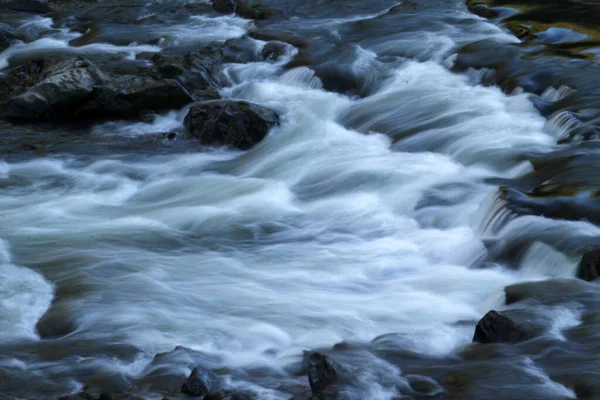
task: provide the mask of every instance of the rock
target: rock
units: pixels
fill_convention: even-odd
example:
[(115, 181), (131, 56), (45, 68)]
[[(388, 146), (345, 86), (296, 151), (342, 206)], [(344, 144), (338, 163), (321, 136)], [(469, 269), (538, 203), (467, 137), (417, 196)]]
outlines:
[(117, 118), (129, 118), (138, 117), (144, 113), (180, 108), (194, 100), (178, 80), (151, 75), (149, 71), (120, 75), (104, 72), (87, 60), (79, 57), (74, 59), (60, 61), (43, 70), (41, 81), (22, 94), (8, 101), (5, 112), (7, 118), (15, 120), (33, 120), (74, 121), (88, 119)]
[(212, 5), (213, 9), (221, 13), (230, 14), (234, 13), (243, 18), (257, 20), (262, 20), (271, 18), (272, 12), (264, 7), (256, 6), (249, 7), (243, 0), (213, 0)]
[(224, 145), (243, 150), (250, 149), (264, 138), (272, 127), (278, 124), (279, 118), (278, 114), (272, 110), (258, 105), (242, 101), (214, 101), (194, 105), (185, 118), (184, 124), (189, 134), (199, 139), (203, 145)]
[(3, 6), (6, 8), (11, 10), (24, 12), (44, 14), (49, 13), (54, 10), (46, 4), (36, 0), (10, 0)]
[(73, 320), (71, 307), (69, 303), (65, 301), (55, 301), (48, 310), (36, 324), (36, 330), (39, 336), (43, 339), (50, 339), (65, 336), (75, 331), (78, 328)]
[(587, 281), (593, 281), (600, 276), (600, 249), (595, 249), (584, 254), (579, 264), (577, 272), (577, 278)]
[(219, 379), (214, 372), (207, 370), (200, 370), (199, 368), (195, 368), (183, 384), (181, 388), (182, 393), (192, 396), (204, 396), (217, 390), (219, 385)]
[(309, 356), (308, 361), (309, 371), (308, 376), (311, 389), (314, 396), (322, 396), (323, 392), (332, 386), (337, 384), (339, 380), (337, 372), (333, 362), (326, 355), (319, 353), (314, 353)]
[(65, 61), (56, 65), (48, 71), (46, 79), (39, 83), (23, 94), (9, 101), (5, 114), (7, 118), (16, 119), (30, 119), (34, 120), (59, 118), (65, 115), (71, 115), (81, 104), (85, 104), (91, 97), (96, 86), (101, 84), (100, 72), (87, 61), (79, 59)]
[(102, 392), (99, 397), (98, 400), (112, 400), (112, 396), (107, 392)]
[(72, 395), (68, 395), (60, 397), (59, 400), (95, 400), (94, 396), (86, 392), (82, 392), (77, 394)]
[(261, 52), (263, 59), (268, 60), (277, 60), (286, 53), (286, 47), (285, 43), (281, 42), (268, 42), (263, 48)]
[(466, 4), (469, 10), (473, 13), (484, 18), (491, 19), (497, 18), (500, 14), (495, 10), (491, 9), (480, 0), (467, 0)]
[(235, 13), (238, 6), (238, 1), (236, 0), (213, 0), (213, 4), (212, 5), (213, 9), (217, 11), (218, 12), (228, 14)]
[(9, 25), (4, 23), (0, 23), (0, 51), (2, 51), (9, 47), (16, 36), (16, 31)]
[(490, 343), (515, 343), (522, 340), (526, 337), (520, 326), (516, 324), (513, 320), (501, 313), (494, 311), (490, 311), (480, 320), (476, 327), (473, 342), (485, 344)]

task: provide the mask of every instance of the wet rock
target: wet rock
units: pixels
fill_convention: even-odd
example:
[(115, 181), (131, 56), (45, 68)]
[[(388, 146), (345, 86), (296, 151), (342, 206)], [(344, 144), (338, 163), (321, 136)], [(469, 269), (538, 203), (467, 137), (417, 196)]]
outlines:
[(213, 9), (221, 13), (232, 14), (230, 13), (235, 13), (237, 8), (238, 8), (238, 1), (236, 0), (213, 0), (212, 5)]
[(468, 8), (471, 12), (484, 18), (492, 19), (498, 17), (499, 13), (496, 11), (491, 9), (486, 5), (479, 0), (468, 0), (466, 3)]
[(593, 281), (597, 279), (600, 275), (600, 249), (595, 249), (584, 254), (579, 264), (577, 272), (577, 278), (587, 281)]
[(254, 394), (245, 392), (226, 392), (221, 391), (215, 392), (209, 394), (205, 396), (203, 400), (253, 400), (257, 397)]
[(335, 363), (331, 361), (329, 357), (320, 353), (313, 353), (308, 357), (309, 372), (308, 374), (309, 382), (313, 395), (322, 397), (325, 391), (338, 383), (339, 379), (337, 369)]
[(184, 125), (190, 135), (197, 138), (203, 145), (224, 145), (243, 150), (250, 149), (264, 138), (272, 127), (278, 124), (279, 118), (278, 114), (272, 110), (255, 104), (241, 101), (215, 101), (193, 105), (184, 121)]
[(164, 79), (143, 73), (118, 75), (104, 72), (87, 60), (79, 58), (62, 61), (43, 70), (42, 81), (30, 88), (24, 93), (8, 101), (5, 112), (7, 118), (15, 120), (48, 120), (69, 121), (89, 119), (116, 118), (128, 118), (140, 116), (144, 113), (182, 107), (193, 100), (187, 90), (175, 79)]
[(58, 301), (53, 303), (49, 309), (36, 324), (36, 330), (39, 336), (43, 339), (55, 338), (65, 336), (73, 332), (77, 329), (76, 325), (72, 317), (71, 306), (66, 302), (62, 301)]
[(84, 59), (76, 59), (60, 63), (48, 71), (46, 79), (39, 83), (23, 94), (9, 101), (5, 114), (8, 118), (17, 119), (51, 119), (60, 117), (66, 114), (71, 114), (73, 109), (86, 102), (91, 97), (95, 87), (101, 84), (100, 71)]
[(286, 45), (282, 42), (268, 42), (263, 48), (261, 52), (262, 58), (266, 60), (277, 60), (286, 53)]
[(77, 394), (72, 395), (68, 395), (60, 397), (59, 400), (95, 400), (94, 396), (86, 392), (82, 392)]
[(490, 311), (480, 320), (476, 327), (473, 342), (485, 344), (490, 343), (515, 343), (524, 339), (524, 334), (522, 330), (512, 319), (501, 313), (494, 311)]
[(181, 388), (182, 393), (192, 396), (204, 396), (217, 390), (219, 385), (219, 379), (214, 372), (207, 370), (200, 370), (199, 368), (195, 368), (183, 384)]
[(10, 26), (9, 25), (4, 23), (0, 23), (0, 51), (2, 51), (9, 47), (14, 39), (15, 39), (16, 33), (14, 29)]
[(234, 13), (243, 18), (257, 20), (262, 20), (271, 18), (273, 12), (261, 6), (249, 6), (244, 2), (240, 0), (213, 0), (212, 8), (221, 13), (230, 14)]
[(9, 0), (6, 4), (2, 5), (0, 3), (0, 9), (2, 6), (10, 10), (17, 11), (33, 13), (44, 14), (52, 12), (54, 10), (46, 4), (36, 0)]

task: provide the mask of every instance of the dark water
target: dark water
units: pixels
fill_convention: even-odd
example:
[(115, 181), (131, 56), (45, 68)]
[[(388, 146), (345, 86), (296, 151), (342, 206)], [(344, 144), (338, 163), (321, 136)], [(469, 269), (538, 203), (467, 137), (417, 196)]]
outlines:
[[(249, 152), (204, 148), (184, 134), (183, 119), (188, 109), (174, 110), (143, 121), (108, 121), (91, 125), (1, 123), (0, 130), (0, 374), (0, 399), (47, 399), (81, 391), (111, 393), (114, 398), (184, 398), (180, 386), (194, 367), (215, 370), (225, 388), (253, 393), (260, 399), (309, 398), (304, 358), (307, 351), (322, 350), (343, 366), (347, 377), (337, 399), (600, 399), (598, 285), (574, 279), (581, 254), (597, 247), (600, 230), (597, 129), (599, 96), (596, 28), (590, 19), (579, 19), (581, 3), (543, 4), (536, 11), (497, 1), (491, 21), (471, 13), (462, 1), (263, 1), (272, 19), (255, 21), (215, 12), (208, 1), (55, 2), (50, 15), (3, 11), (0, 18), (17, 29), (20, 39), (0, 55), (0, 66), (6, 71), (39, 57), (80, 55), (100, 65), (138, 66), (153, 52), (175, 57), (232, 39), (239, 39), (236, 56), (219, 72), (220, 96), (262, 103), (281, 113), (281, 125)], [(476, 323), (491, 309), (502, 310), (534, 332), (529, 340), (516, 344), (471, 344)], [(280, 41), (281, 57), (267, 60), (260, 56), (267, 41)]]

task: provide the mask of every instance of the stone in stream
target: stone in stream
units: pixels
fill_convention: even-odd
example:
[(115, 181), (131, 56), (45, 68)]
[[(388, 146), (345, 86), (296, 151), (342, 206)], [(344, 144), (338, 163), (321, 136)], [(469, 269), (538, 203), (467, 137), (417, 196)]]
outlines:
[(167, 78), (163, 79), (147, 74), (136, 74), (116, 75), (105, 73), (89, 61), (79, 57), (78, 58), (61, 61), (44, 70), (41, 81), (30, 88), (24, 93), (8, 101), (5, 112), (7, 118), (15, 120), (64, 120), (69, 121), (87, 119), (116, 118), (128, 118), (140, 116), (145, 112), (180, 108), (194, 100), (178, 80)]
[(198, 368), (195, 368), (183, 384), (181, 388), (181, 392), (190, 396), (204, 396), (217, 390), (219, 385), (219, 379), (215, 373), (209, 370), (202, 370)]
[(198, 139), (203, 145), (224, 145), (243, 150), (248, 150), (262, 140), (273, 126), (277, 125), (279, 120), (278, 114), (272, 110), (252, 103), (241, 101), (212, 101), (193, 105), (184, 120), (184, 124), (189, 134)]
[(308, 373), (309, 383), (313, 394), (317, 399), (330, 398), (335, 398), (335, 387), (339, 380), (338, 374), (340, 369), (329, 357), (321, 353), (315, 352), (308, 357), (308, 365), (309, 369)]
[(600, 249), (595, 249), (584, 254), (579, 264), (577, 272), (577, 277), (583, 280), (588, 281), (593, 281), (600, 276)]
[(480, 320), (476, 327), (473, 339), (473, 342), (485, 344), (492, 343), (515, 343), (524, 339), (525, 335), (520, 326), (507, 316), (496, 311), (490, 311)]
[(3, 7), (9, 9), (9, 10), (25, 12), (42, 14), (46, 14), (51, 12), (54, 10), (46, 4), (36, 0), (10, 0), (4, 4), (0, 4), (0, 9)]
[(212, 0), (212, 6), (215, 11), (226, 14), (230, 14), (234, 13), (243, 18), (257, 20), (262, 20), (271, 18), (272, 12), (264, 7), (258, 6), (248, 6), (243, 0)]

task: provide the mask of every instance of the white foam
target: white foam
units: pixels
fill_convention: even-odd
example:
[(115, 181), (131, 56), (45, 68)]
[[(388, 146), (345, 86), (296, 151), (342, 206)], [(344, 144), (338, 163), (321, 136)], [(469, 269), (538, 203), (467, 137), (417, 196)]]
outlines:
[(39, 274), (29, 269), (12, 265), (8, 245), (0, 239), (0, 273), (3, 277), (0, 281), (0, 338), (4, 343), (19, 340), (37, 340), (35, 325), (49, 307), (53, 297), (53, 286)]

